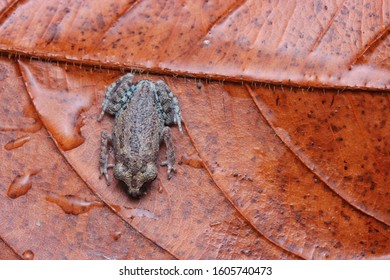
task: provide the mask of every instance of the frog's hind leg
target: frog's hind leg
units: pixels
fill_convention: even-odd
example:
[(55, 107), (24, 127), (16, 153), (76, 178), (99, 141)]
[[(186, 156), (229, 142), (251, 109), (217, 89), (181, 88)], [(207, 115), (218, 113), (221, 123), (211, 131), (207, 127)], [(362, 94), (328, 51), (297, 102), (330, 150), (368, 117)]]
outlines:
[(162, 137), (166, 146), (166, 161), (162, 162), (160, 166), (167, 166), (167, 172), (168, 178), (169, 180), (172, 176), (172, 171), (176, 172), (176, 169), (174, 165), (175, 161), (175, 157), (174, 148), (172, 140), (171, 129), (167, 126), (163, 128), (162, 133)]
[(109, 153), (108, 146), (113, 144), (112, 143), (112, 137), (107, 131), (103, 130), (101, 136), (100, 157), (100, 174), (99, 178), (100, 178), (104, 175), (108, 186), (109, 185), (110, 185), (108, 174), (108, 168), (110, 168), (114, 167), (114, 164), (110, 164), (108, 163), (109, 157)]
[(133, 93), (132, 89), (133, 83), (134, 74), (128, 73), (118, 79), (107, 88), (105, 93), (105, 97), (101, 107), (102, 107), (102, 111), (98, 118), (99, 122), (103, 117), (105, 112), (114, 115), (127, 103)]
[(181, 113), (178, 100), (171, 90), (165, 82), (160, 80), (155, 83), (157, 91), (157, 97), (161, 105), (161, 109), (164, 120), (166, 125), (177, 124), (180, 132), (183, 133), (181, 125), (182, 119)]

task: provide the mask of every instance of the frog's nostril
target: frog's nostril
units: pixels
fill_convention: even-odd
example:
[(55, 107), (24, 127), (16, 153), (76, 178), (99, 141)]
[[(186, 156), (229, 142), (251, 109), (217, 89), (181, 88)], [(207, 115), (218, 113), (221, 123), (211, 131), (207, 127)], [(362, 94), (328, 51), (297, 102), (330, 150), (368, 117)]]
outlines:
[(133, 178), (131, 180), (131, 184), (132, 188), (137, 189), (138, 188), (137, 184), (137, 180)]

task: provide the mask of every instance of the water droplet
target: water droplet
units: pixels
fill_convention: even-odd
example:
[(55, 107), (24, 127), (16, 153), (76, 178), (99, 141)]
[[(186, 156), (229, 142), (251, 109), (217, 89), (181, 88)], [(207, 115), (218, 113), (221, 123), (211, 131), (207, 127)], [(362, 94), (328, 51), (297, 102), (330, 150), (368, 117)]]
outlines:
[(36, 175), (39, 171), (40, 173), (40, 168), (39, 170), (35, 170), (29, 171), (24, 174), (16, 176), (16, 177), (12, 182), (8, 188), (7, 193), (8, 196), (13, 199), (17, 198), (27, 193), (31, 188), (32, 187), (31, 176)]
[(253, 147), (254, 152), (262, 157), (266, 157), (267, 155), (264, 148), (257, 147)]
[(77, 215), (85, 213), (95, 207), (104, 207), (104, 203), (100, 201), (89, 201), (85, 200), (73, 195), (65, 195), (63, 196), (51, 193), (46, 196), (46, 200), (54, 203), (61, 207), (65, 213), (70, 214)]
[(118, 205), (114, 204), (110, 204), (110, 207), (117, 213), (121, 211), (121, 207)]
[(252, 253), (252, 251), (248, 249), (246, 250), (242, 249), (244, 250), (241, 250), (241, 253), (246, 254), (244, 255), (250, 256)]
[(200, 159), (198, 155), (189, 156), (187, 155), (183, 155), (180, 160), (179, 164), (185, 164), (191, 167), (198, 169), (204, 168), (204, 164), (202, 160)]
[(28, 260), (33, 260), (35, 256), (34, 254), (31, 250), (27, 250), (23, 252), (22, 255), (23, 259)]
[(30, 140), (30, 136), (22, 136), (20, 137), (15, 139), (8, 142), (4, 147), (6, 150), (10, 150), (15, 149), (22, 146), (23, 145)]
[[(27, 81), (28, 91), (41, 120), (62, 150), (66, 151), (77, 147), (84, 142), (84, 138), (81, 134), (80, 130), (84, 123), (80, 115), (84, 111), (90, 108), (93, 102), (94, 96), (94, 91), (87, 88), (93, 85), (84, 85), (83, 82), (89, 82), (81, 77), (77, 81), (61, 67), (51, 66), (50, 72), (44, 65), (33, 67), (21, 64), (22, 73)], [(80, 76), (84, 75), (86, 73), (80, 73)]]
[(33, 121), (30, 124), (26, 125), (23, 126), (21, 130), (25, 132), (34, 132), (38, 131), (42, 127), (42, 123), (39, 117), (38, 113), (35, 109), (34, 105), (32, 104), (28, 104), (23, 108), (23, 112), (26, 118), (28, 118)]
[(125, 206), (126, 210), (126, 216), (134, 218), (135, 217), (144, 217), (152, 219), (157, 220), (157, 216), (152, 212), (148, 210), (144, 209), (136, 208), (130, 208)]
[(208, 225), (211, 227), (217, 226), (223, 224), (219, 221), (215, 221), (217, 222), (213, 222)]
[(209, 46), (211, 43), (211, 41), (207, 39), (203, 41), (202, 44), (204, 46)]
[(32, 104), (29, 104), (24, 107), (23, 111), (25, 117), (17, 123), (15, 124), (0, 124), (0, 131), (16, 131), (31, 132), (35, 132), (39, 130), (42, 126), (42, 124), (36, 111)]
[(122, 236), (122, 232), (121, 231), (117, 231), (113, 233), (112, 236), (115, 241), (120, 240), (118, 239)]

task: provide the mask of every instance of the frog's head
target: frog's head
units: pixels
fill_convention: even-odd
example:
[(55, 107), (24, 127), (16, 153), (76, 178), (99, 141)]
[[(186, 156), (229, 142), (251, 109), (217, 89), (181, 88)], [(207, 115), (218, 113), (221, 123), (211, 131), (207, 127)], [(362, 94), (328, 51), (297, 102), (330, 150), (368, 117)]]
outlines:
[(144, 165), (139, 168), (129, 168), (122, 163), (116, 164), (114, 168), (114, 175), (116, 179), (120, 180), (125, 183), (127, 187), (127, 191), (130, 196), (136, 198), (142, 196), (145, 192), (144, 188), (146, 184), (154, 180), (157, 176), (157, 167), (155, 163), (151, 162)]

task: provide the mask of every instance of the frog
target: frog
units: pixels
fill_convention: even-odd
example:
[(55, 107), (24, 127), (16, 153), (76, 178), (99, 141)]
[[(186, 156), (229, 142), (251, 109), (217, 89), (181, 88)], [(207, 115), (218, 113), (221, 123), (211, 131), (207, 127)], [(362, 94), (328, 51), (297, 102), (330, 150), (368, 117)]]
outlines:
[[(134, 77), (133, 73), (127, 73), (107, 87), (98, 120), (101, 121), (106, 113), (115, 117), (112, 134), (105, 130), (101, 131), (100, 160), (100, 178), (105, 177), (107, 185), (111, 185), (108, 173), (108, 168), (113, 168), (114, 177), (125, 184), (128, 194), (134, 198), (138, 198), (146, 193), (146, 186), (156, 179), (158, 172), (158, 158), (161, 143), (164, 142), (166, 149), (166, 160), (162, 162), (160, 166), (167, 166), (167, 177), (171, 180), (172, 174), (177, 172), (175, 165), (175, 155), (170, 125), (177, 125), (181, 134), (183, 134), (181, 112), (177, 97), (163, 80), (152, 81), (146, 79), (133, 83)], [(109, 163), (109, 149), (113, 147), (115, 163)]]

